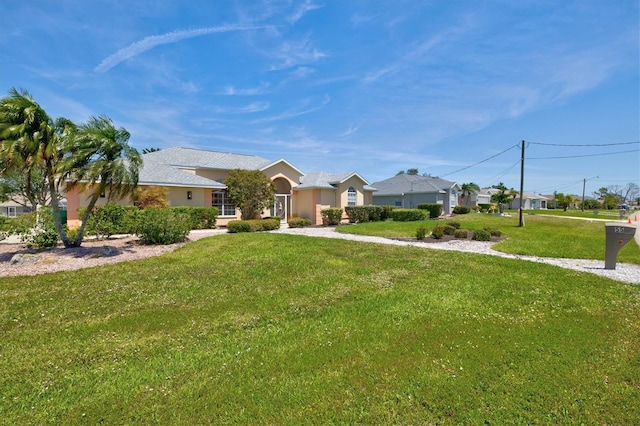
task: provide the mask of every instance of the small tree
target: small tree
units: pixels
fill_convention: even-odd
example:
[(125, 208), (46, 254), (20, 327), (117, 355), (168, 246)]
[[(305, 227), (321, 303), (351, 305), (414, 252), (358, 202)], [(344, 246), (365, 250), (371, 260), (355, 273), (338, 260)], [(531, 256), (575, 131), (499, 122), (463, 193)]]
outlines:
[(572, 204), (575, 201), (573, 196), (570, 194), (556, 193), (554, 197), (554, 201), (556, 201), (559, 207), (563, 208), (564, 211), (568, 211), (567, 210)]
[(241, 212), (241, 219), (246, 220), (251, 219), (262, 212), (266, 208), (270, 207), (274, 202), (276, 189), (274, 184), (259, 170), (253, 170), (233, 169), (224, 181), (228, 189), (229, 199)]
[(151, 187), (139, 188), (138, 187), (135, 198), (137, 207), (141, 209), (153, 207), (154, 208), (164, 208), (169, 206), (169, 202), (167, 198), (168, 191), (166, 187), (150, 186)]
[(496, 203), (501, 214), (503, 211), (504, 205), (509, 203), (509, 200), (512, 198), (506, 193), (507, 189), (505, 185), (501, 182), (497, 185), (493, 185), (492, 188), (500, 190), (499, 192), (491, 195), (491, 202)]

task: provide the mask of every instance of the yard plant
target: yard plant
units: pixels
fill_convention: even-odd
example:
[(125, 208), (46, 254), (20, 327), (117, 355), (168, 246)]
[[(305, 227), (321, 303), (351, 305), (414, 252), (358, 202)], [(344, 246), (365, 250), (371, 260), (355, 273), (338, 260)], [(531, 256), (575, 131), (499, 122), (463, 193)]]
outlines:
[(0, 279), (0, 424), (28, 424), (367, 424), (637, 424), (640, 420), (640, 287), (538, 263), (471, 254), (277, 234), (227, 234), (193, 242), (160, 257), (71, 272)]

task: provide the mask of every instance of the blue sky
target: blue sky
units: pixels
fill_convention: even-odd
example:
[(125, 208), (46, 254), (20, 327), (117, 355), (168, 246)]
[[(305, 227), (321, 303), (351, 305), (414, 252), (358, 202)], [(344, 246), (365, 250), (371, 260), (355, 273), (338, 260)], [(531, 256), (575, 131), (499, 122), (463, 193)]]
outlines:
[(501, 182), (518, 190), (520, 183), (520, 141), (526, 140), (525, 191), (581, 193), (585, 178), (587, 195), (602, 186), (640, 184), (640, 9), (638, 0), (471, 1), (340, 1), (336, 0), (278, 1), (90, 1), (78, 0), (16, 1), (0, 0), (0, 89), (5, 95), (10, 87), (25, 87), (52, 117), (64, 116), (80, 124), (93, 115), (106, 114), (131, 133), (131, 144), (137, 148), (184, 146), (256, 155), (275, 160), (283, 157), (304, 171), (358, 172), (371, 183), (410, 168), (461, 183), (473, 181), (485, 187)]

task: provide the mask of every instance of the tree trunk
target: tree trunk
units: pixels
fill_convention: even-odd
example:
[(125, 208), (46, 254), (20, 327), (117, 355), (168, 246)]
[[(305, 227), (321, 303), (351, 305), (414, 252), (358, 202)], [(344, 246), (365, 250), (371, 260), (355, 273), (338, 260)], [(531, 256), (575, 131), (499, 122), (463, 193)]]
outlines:
[[(59, 204), (59, 200), (55, 192), (56, 189), (55, 178), (52, 171), (49, 173), (47, 173), (49, 190), (52, 195), (51, 198), (51, 205), (56, 229), (66, 249), (67, 248), (72, 247), (71, 242), (67, 236), (65, 228), (62, 224), (61, 219)], [(47, 166), (52, 168), (48, 163)]]
[(80, 247), (85, 229), (88, 218), (99, 198), (100, 189), (92, 194), (89, 204), (86, 209), (82, 219), (80, 229), (79, 227), (78, 233), (74, 242), (74, 247)]

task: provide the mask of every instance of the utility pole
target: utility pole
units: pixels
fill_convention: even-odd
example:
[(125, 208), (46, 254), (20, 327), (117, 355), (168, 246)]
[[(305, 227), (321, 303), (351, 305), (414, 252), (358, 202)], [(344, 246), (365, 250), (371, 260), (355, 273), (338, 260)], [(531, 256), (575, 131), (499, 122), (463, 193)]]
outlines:
[(525, 149), (525, 142), (526, 141), (522, 140), (521, 151), (521, 168), (520, 191), (519, 215), (519, 227), (524, 227), (523, 207), (524, 191), (524, 171)]

